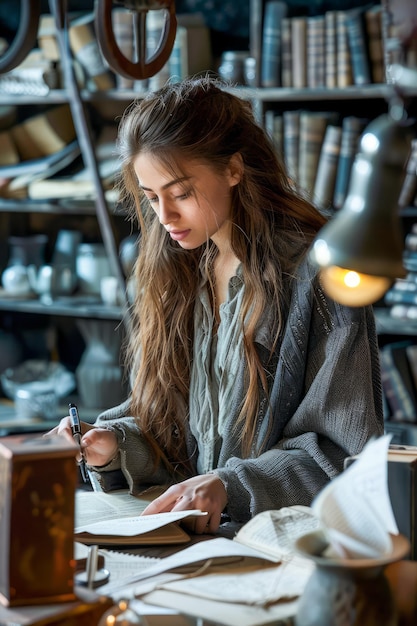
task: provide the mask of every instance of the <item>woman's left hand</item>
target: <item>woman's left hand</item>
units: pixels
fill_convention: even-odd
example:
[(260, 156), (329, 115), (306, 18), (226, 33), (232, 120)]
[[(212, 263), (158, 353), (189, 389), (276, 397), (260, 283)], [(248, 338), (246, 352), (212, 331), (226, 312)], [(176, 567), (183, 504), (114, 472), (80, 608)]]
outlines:
[(200, 534), (209, 532), (213, 533), (217, 531), (219, 527), (221, 519), (221, 515), (227, 503), (227, 495), (226, 490), (221, 480), (214, 474), (206, 474), (193, 477), (170, 487), (160, 496), (151, 502), (142, 513), (146, 515), (172, 511), (177, 511), (193, 509), (199, 509), (208, 513), (208, 515), (195, 518), (195, 523), (194, 532)]

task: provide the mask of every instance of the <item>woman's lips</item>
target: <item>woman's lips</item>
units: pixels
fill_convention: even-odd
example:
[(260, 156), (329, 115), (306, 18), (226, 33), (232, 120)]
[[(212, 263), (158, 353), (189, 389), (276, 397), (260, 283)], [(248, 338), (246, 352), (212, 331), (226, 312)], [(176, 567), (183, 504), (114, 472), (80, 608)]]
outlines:
[(169, 231), (169, 236), (170, 234), (171, 238), (177, 241), (180, 241), (186, 238), (190, 232), (190, 229), (186, 229), (188, 230), (174, 231)]

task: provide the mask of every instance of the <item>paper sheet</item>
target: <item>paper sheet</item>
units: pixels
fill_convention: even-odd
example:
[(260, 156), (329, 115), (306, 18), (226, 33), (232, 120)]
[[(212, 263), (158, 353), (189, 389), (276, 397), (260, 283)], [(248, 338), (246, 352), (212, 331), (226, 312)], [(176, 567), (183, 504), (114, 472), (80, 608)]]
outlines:
[(388, 451), (391, 435), (384, 435), (378, 439), (368, 442), (359, 456), (344, 472), (330, 482), (318, 495), (312, 503), (312, 508), (323, 526), (330, 541), (331, 549), (327, 553), (346, 558), (375, 558), (387, 555), (392, 551), (392, 542), (390, 534), (399, 534), (392, 508), (388, 488)]

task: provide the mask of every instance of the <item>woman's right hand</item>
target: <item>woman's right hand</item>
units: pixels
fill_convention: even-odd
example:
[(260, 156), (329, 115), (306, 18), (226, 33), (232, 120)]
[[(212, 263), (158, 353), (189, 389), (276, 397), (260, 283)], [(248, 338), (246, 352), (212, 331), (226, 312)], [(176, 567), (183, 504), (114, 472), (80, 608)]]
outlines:
[[(116, 436), (114, 432), (104, 428), (100, 428), (84, 422), (81, 422), (82, 437), (81, 442), (81, 451), (85, 461), (88, 465), (100, 467), (107, 464), (117, 455), (118, 449), (118, 445)], [(58, 425), (47, 433), (46, 436), (60, 435), (73, 442), (71, 427), (71, 418), (68, 416), (61, 420)]]

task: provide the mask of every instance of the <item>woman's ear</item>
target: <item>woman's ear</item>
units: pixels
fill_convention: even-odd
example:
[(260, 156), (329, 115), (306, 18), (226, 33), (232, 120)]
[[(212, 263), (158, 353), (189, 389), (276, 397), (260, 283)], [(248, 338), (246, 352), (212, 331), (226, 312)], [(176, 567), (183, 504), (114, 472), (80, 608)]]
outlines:
[(235, 186), (241, 181), (244, 169), (243, 160), (241, 154), (238, 152), (231, 156), (229, 163), (229, 178), (230, 186)]

